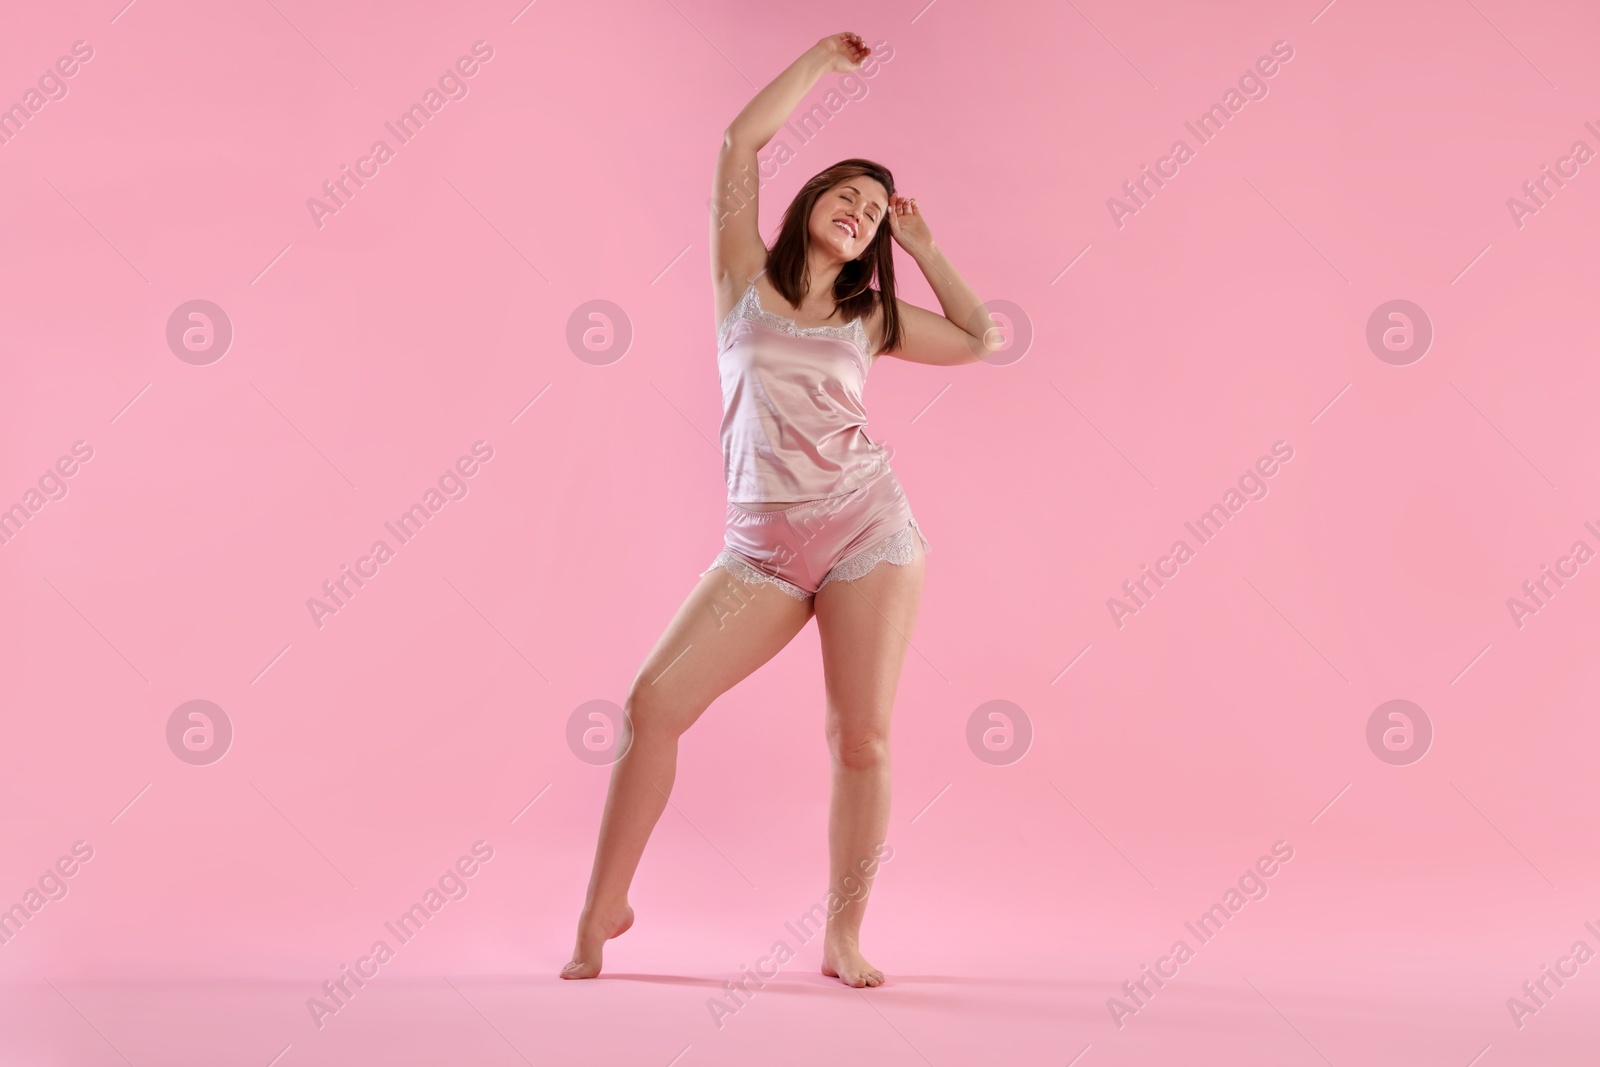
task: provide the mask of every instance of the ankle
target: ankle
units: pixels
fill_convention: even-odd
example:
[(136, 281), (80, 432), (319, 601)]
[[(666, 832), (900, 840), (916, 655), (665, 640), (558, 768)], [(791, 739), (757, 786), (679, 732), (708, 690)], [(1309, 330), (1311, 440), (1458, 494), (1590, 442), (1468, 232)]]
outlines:
[(616, 900), (600, 900), (586, 901), (580, 915), (580, 922), (602, 921), (626, 912), (629, 908), (628, 900), (624, 897)]

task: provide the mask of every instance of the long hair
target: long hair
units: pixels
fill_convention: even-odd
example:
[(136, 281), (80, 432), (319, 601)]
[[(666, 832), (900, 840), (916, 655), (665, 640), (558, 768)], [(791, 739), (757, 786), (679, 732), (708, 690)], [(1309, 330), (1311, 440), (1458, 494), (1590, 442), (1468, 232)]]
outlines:
[[(808, 256), (811, 240), (808, 222), (818, 196), (849, 178), (867, 176), (879, 182), (891, 197), (896, 194), (893, 178), (888, 168), (869, 160), (853, 157), (837, 163), (812, 177), (803, 185), (785, 211), (780, 232), (766, 259), (767, 277), (792, 306), (798, 307), (810, 287)], [(859, 316), (864, 319), (881, 300), (884, 316), (884, 341), (877, 354), (898, 349), (902, 339), (894, 289), (893, 240), (887, 208), (870, 245), (855, 259), (843, 265), (834, 283), (833, 298), (847, 322)], [(871, 288), (875, 275), (878, 289)]]

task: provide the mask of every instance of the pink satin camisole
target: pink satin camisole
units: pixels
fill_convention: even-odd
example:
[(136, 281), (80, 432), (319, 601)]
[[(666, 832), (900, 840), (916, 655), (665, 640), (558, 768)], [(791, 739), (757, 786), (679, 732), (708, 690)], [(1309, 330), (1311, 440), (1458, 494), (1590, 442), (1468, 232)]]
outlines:
[(886, 462), (886, 450), (868, 436), (862, 394), (871, 362), (871, 342), (860, 317), (843, 326), (798, 327), (794, 321), (764, 309), (754, 280), (718, 329), (718, 363), (724, 410), (720, 432), (729, 502), (738, 503), (794, 502), (815, 500), (849, 491)]

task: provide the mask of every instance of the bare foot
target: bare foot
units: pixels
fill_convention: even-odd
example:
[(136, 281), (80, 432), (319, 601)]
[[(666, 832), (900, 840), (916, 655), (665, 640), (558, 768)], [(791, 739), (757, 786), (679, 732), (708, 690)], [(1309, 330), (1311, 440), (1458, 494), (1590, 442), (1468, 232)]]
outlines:
[(885, 983), (885, 976), (861, 955), (856, 938), (851, 935), (826, 933), (821, 969), (823, 974), (837, 978), (846, 985), (857, 988), (878, 986)]
[(580, 917), (573, 957), (563, 968), (559, 975), (565, 979), (585, 979), (597, 976), (601, 970), (603, 943), (627, 931), (634, 922), (634, 910), (624, 901), (620, 906), (584, 910)]

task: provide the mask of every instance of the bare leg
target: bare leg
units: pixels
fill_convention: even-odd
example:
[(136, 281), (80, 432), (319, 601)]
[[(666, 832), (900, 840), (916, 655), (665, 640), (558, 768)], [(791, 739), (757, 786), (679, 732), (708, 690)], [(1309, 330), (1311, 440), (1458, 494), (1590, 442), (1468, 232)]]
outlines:
[(907, 564), (881, 563), (859, 580), (827, 582), (814, 598), (828, 694), (825, 730), (833, 767), (829, 831), (830, 853), (829, 888), (847, 903), (827, 920), (821, 971), (853, 987), (882, 985), (885, 976), (860, 954), (860, 930), (881, 846), (885, 839), (890, 805), (890, 719), (894, 697), (919, 608), (924, 570), (924, 552), (918, 543), (914, 560)]
[(685, 600), (636, 675), (625, 701), (621, 743), (627, 745), (623, 756), (614, 763), (590, 879), (572, 957), (560, 973), (566, 978), (590, 978), (600, 973), (604, 941), (629, 929), (634, 918), (626, 896), (649, 836), (662, 813), (675, 780), (678, 739), (715, 699), (773, 657), (802, 629), (813, 613), (812, 602), (794, 599), (768, 583), (745, 584), (720, 567), (706, 573)]

